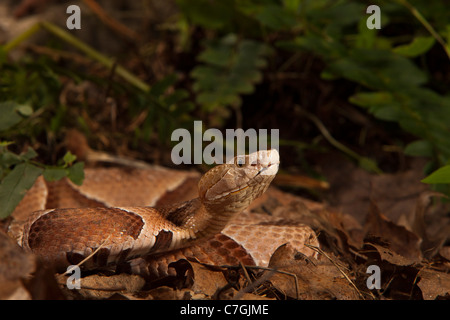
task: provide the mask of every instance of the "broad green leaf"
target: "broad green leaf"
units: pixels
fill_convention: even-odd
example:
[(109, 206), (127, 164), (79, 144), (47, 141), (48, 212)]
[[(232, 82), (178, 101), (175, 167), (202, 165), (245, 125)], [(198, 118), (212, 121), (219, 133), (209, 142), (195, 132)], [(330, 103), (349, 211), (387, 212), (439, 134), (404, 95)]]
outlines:
[(28, 163), (22, 163), (15, 166), (2, 181), (0, 185), (0, 219), (9, 216), (22, 199), (26, 193), (32, 186), (43, 170), (40, 168)]
[(23, 155), (22, 153), (21, 157), (26, 160), (30, 160), (38, 156), (38, 155), (34, 149), (30, 147), (29, 146), (27, 150)]
[(257, 41), (245, 39), (241, 40), (234, 34), (229, 34), (221, 39), (208, 42), (206, 48), (198, 57), (199, 61), (204, 62), (192, 70), (191, 75), (195, 80), (193, 88), (197, 93), (197, 102), (202, 105), (205, 110), (212, 110), (219, 106), (240, 105), (241, 101), (240, 95), (252, 93), (254, 89), (255, 84), (262, 80), (262, 75), (261, 71), (267, 64), (266, 58), (270, 54), (271, 50), (268, 46), (263, 43)]
[(77, 162), (72, 166), (67, 169), (68, 171), (68, 178), (74, 183), (78, 185), (82, 185), (84, 178), (84, 163), (82, 162)]
[(30, 146), (27, 151), (24, 153), (20, 155), (18, 155), (5, 149), (6, 150), (0, 150), (0, 165), (7, 167), (23, 162), (25, 162), (36, 157), (37, 153)]
[(406, 57), (416, 57), (425, 53), (434, 45), (435, 41), (436, 40), (432, 37), (423, 37), (417, 36), (419, 37), (414, 38), (412, 42), (408, 44), (398, 46), (392, 50), (394, 51), (392, 52), (402, 55)]
[(24, 104), (26, 105), (18, 105), (16, 109), (22, 116), (30, 116), (33, 112), (32, 106)]
[(405, 154), (410, 156), (431, 157), (433, 156), (433, 147), (430, 141), (424, 140), (417, 140), (407, 145), (404, 151)]
[(45, 180), (50, 181), (56, 181), (61, 179), (65, 177), (68, 173), (67, 169), (61, 168), (46, 168), (43, 173)]
[(0, 122), (0, 132), (8, 129), (20, 122), (24, 118), (20, 115), (31, 115), (32, 111), (31, 107), (27, 105), (22, 105), (17, 103), (13, 101), (0, 102), (0, 115), (1, 113)]
[(273, 5), (269, 4), (264, 6), (260, 12), (256, 16), (257, 20), (262, 24), (272, 29), (277, 30), (292, 28), (296, 24), (295, 16), (290, 12), (284, 8), (277, 5)]
[(443, 166), (445, 167), (440, 168), (421, 181), (421, 182), (429, 184), (444, 184), (450, 183), (450, 165)]
[(20, 156), (14, 153), (7, 150), (5, 150), (0, 153), (0, 162), (1, 166), (8, 167), (21, 163), (23, 160)]

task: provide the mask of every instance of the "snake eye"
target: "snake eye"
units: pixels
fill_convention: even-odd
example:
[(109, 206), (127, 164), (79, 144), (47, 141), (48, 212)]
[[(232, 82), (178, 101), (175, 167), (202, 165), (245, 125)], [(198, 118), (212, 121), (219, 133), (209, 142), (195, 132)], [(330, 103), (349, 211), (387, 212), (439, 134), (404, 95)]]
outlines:
[(236, 157), (235, 162), (236, 166), (240, 168), (244, 167), (245, 165), (245, 158), (243, 157)]

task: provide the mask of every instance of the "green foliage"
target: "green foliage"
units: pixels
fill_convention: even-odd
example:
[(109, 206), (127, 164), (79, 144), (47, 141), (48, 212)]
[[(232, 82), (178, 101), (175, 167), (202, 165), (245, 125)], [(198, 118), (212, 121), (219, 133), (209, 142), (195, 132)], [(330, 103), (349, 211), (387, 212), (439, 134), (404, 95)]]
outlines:
[(68, 152), (62, 160), (62, 164), (58, 166), (47, 166), (32, 160), (37, 157), (37, 153), (31, 148), (21, 154), (15, 154), (6, 148), (13, 143), (8, 142), (0, 142), (0, 176), (1, 180), (0, 187), (0, 219), (4, 218), (12, 213), (14, 209), (25, 195), (26, 191), (30, 189), (38, 177), (42, 174), (46, 180), (51, 181), (58, 180), (67, 177), (80, 186), (84, 178), (83, 163), (79, 162), (72, 165), (76, 157)]
[(450, 184), (450, 165), (446, 165), (446, 166), (440, 168), (429, 175), (429, 176), (422, 180), (422, 182), (429, 184)]
[(189, 99), (189, 94), (187, 90), (176, 88), (177, 78), (175, 74), (170, 74), (160, 81), (154, 84), (148, 93), (136, 92), (132, 97), (132, 106), (130, 110), (132, 119), (144, 111), (147, 115), (145, 120), (140, 127), (136, 128), (134, 137), (135, 141), (142, 139), (147, 143), (153, 139), (160, 144), (169, 145), (171, 134), (176, 128), (189, 126), (193, 123), (190, 114), (195, 108), (194, 104)]
[(206, 49), (198, 56), (198, 60), (203, 63), (193, 69), (191, 76), (195, 79), (194, 90), (198, 93), (197, 98), (197, 102), (209, 111), (221, 106), (241, 106), (241, 101), (240, 95), (253, 93), (254, 88), (254, 84), (262, 80), (262, 74), (260, 69), (264, 68), (267, 64), (266, 58), (270, 51), (266, 45), (252, 40), (242, 40), (241, 42), (235, 34), (230, 34), (220, 39), (206, 42)]
[[(246, 74), (241, 72), (234, 77), (227, 77), (226, 68), (232, 70), (233, 53), (237, 55), (237, 50), (226, 47), (224, 35), (233, 32), (242, 44), (248, 40), (263, 43), (277, 54), (288, 51), (295, 52), (311, 52), (322, 58), (326, 65), (322, 75), (324, 79), (333, 80), (346, 79), (358, 85), (357, 90), (348, 100), (365, 109), (379, 119), (398, 123), (404, 130), (419, 138), (404, 149), (408, 155), (434, 157), (437, 163), (444, 164), (450, 161), (450, 96), (439, 93), (430, 87), (430, 75), (423, 59), (419, 64), (417, 58), (424, 57), (433, 47), (440, 46), (449, 53), (450, 26), (448, 5), (441, 1), (432, 2), (420, 0), (410, 3), (404, 0), (367, 2), (347, 0), (335, 1), (324, 0), (308, 1), (293, 0), (279, 1), (275, 0), (227, 1), (188, 0), (177, 0), (185, 18), (192, 25), (215, 30), (216, 36), (206, 43), (206, 48), (199, 56), (199, 60), (210, 65), (196, 67), (192, 74), (199, 104), (209, 104), (211, 108), (239, 101), (238, 96), (252, 90), (234, 90), (233, 94), (228, 93), (239, 86), (235, 83), (242, 83), (241, 87), (251, 89), (250, 85), (245, 86)], [(366, 20), (370, 16), (364, 12), (371, 3), (381, 7), (381, 20), (382, 30), (367, 29)], [(397, 36), (383, 31), (397, 25), (409, 24), (412, 29)], [(270, 37), (283, 39), (269, 43), (268, 32), (279, 32), (280, 37)], [(262, 70), (264, 64), (252, 68)], [(252, 25), (252, 29), (242, 27)], [(225, 12), (221, 17), (218, 12)], [(242, 77), (240, 82), (235, 79)]]
[(2, 118), (0, 118), (0, 131), (3, 131), (13, 126), (22, 121), (24, 117), (28, 117), (32, 114), (33, 110), (30, 105), (26, 104), (20, 104), (10, 101), (7, 101), (0, 103), (0, 109), (2, 112)]
[[(360, 20), (358, 32), (344, 32), (344, 28), (329, 34), (325, 32), (307, 32), (292, 40), (279, 42), (279, 47), (294, 50), (304, 50), (311, 51), (321, 56), (328, 64), (322, 75), (328, 79), (344, 78), (360, 85), (360, 89), (348, 99), (353, 103), (362, 107), (379, 119), (396, 122), (406, 131), (421, 139), (404, 149), (408, 154), (418, 156), (428, 156), (435, 155), (441, 164), (450, 160), (450, 127), (450, 96), (440, 94), (428, 88), (430, 76), (424, 68), (411, 59), (426, 54), (436, 42), (432, 36), (424, 36), (426, 30), (418, 24), (415, 35), (411, 33), (409, 43), (398, 44), (396, 38), (385, 36), (378, 31), (365, 28), (365, 16), (357, 15)], [(399, 12), (403, 12), (404, 19), (411, 19), (405, 7), (383, 1), (377, 1), (382, 13), (383, 29), (395, 18), (399, 24)], [(341, 0), (337, 6), (343, 16), (354, 16), (357, 4)], [(323, 13), (311, 12), (311, 18), (327, 14), (328, 8), (322, 6)], [(447, 9), (443, 2), (439, 8), (437, 4), (432, 14)], [(314, 24), (315, 30), (322, 30), (327, 27), (324, 23)], [(347, 22), (357, 23), (349, 19)]]
[(2, 181), (0, 185), (0, 219), (9, 216), (13, 211), (25, 194), (32, 186), (37, 177), (42, 173), (42, 169), (25, 162), (16, 165), (6, 176)]
[(397, 54), (412, 58), (419, 56), (427, 52), (435, 43), (435, 39), (431, 37), (424, 37), (418, 36), (413, 39), (411, 43), (395, 47), (392, 51)]

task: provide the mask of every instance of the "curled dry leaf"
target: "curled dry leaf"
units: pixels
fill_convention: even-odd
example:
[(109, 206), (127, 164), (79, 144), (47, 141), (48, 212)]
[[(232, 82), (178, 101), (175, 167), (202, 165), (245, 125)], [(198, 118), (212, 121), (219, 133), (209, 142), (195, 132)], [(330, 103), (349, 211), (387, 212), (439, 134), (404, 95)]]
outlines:
[[(400, 262), (397, 256), (401, 256), (408, 260), (400, 263), (409, 263), (407, 264), (419, 263), (422, 259), (422, 254), (420, 246), (422, 241), (417, 235), (403, 227), (394, 223), (385, 217), (379, 210), (376, 204), (372, 202), (370, 208), (365, 227), (366, 241), (373, 243), (375, 238), (377, 238), (383, 243), (387, 244), (389, 252), (383, 257), (387, 258), (391, 255), (396, 257), (395, 259)], [(383, 249), (381, 249), (382, 252), (387, 252)]]
[(319, 299), (337, 299), (348, 300), (360, 299), (356, 290), (342, 274), (337, 267), (337, 266), (321, 255), (319, 259), (309, 258), (304, 259), (288, 244), (279, 247), (270, 260), (269, 267), (280, 272), (274, 272), (270, 281), (279, 291), (292, 298), (312, 300)]
[(419, 262), (417, 259), (413, 258), (408, 258), (397, 253), (386, 246), (382, 246), (382, 245), (369, 242), (365, 244), (372, 247), (376, 249), (380, 256), (381, 260), (386, 261), (394, 265), (403, 266), (409, 266)]
[(191, 262), (193, 273), (193, 277), (194, 281), (191, 290), (196, 294), (203, 294), (208, 297), (213, 297), (215, 293), (225, 287), (228, 283), (224, 276), (223, 272), (214, 268), (209, 268), (206, 266), (196, 262)]
[(450, 296), (450, 276), (449, 274), (430, 269), (421, 269), (416, 277), (420, 278), (418, 285), (422, 291), (423, 299), (428, 300), (433, 300), (437, 298), (446, 296), (448, 299)]

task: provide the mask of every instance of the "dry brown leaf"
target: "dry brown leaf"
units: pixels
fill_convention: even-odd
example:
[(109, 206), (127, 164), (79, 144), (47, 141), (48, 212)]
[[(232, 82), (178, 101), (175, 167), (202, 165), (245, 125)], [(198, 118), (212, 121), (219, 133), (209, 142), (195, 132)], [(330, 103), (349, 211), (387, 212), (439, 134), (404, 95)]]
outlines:
[(214, 270), (206, 266), (196, 262), (190, 262), (193, 270), (193, 284), (191, 288), (195, 294), (203, 294), (208, 297), (212, 297), (217, 291), (225, 287), (229, 282), (226, 280), (222, 271)]
[(313, 259), (300, 259), (296, 258), (296, 251), (288, 244), (279, 248), (274, 254), (270, 262), (269, 267), (286, 273), (274, 272), (270, 281), (279, 291), (292, 298), (312, 300), (319, 299), (337, 299), (348, 300), (359, 299), (359, 295), (346, 278), (342, 274), (337, 267), (327, 259), (320, 255), (319, 260)]
[(411, 263), (419, 263), (422, 259), (422, 254), (420, 246), (421, 244), (421, 239), (415, 234), (405, 228), (394, 223), (381, 214), (376, 204), (372, 202), (370, 208), (365, 227), (366, 241), (369, 242), (374, 243), (374, 238), (378, 238), (383, 243), (387, 244), (390, 253), (399, 255), (405, 258)]
[(411, 259), (403, 256), (393, 251), (389, 248), (388, 247), (373, 243), (369, 242), (365, 244), (371, 246), (376, 249), (379, 254), (381, 259), (390, 263), (394, 265), (403, 266), (409, 266), (414, 264), (418, 262), (417, 259)]
[(187, 300), (192, 298), (194, 294), (193, 294), (192, 290), (188, 289), (177, 290), (166, 286), (162, 286), (157, 288), (152, 289), (147, 292), (147, 299), (162, 300)]
[[(145, 280), (137, 275), (121, 274), (109, 276), (94, 274), (94, 275), (83, 277), (80, 280), (81, 289), (65, 290), (70, 295), (79, 295), (84, 298), (91, 299), (108, 299), (116, 293), (126, 292), (127, 293), (137, 293), (145, 284)], [(67, 276), (63, 275), (58, 275), (57, 280), (62, 287), (66, 287)]]
[(423, 173), (424, 160), (419, 158), (411, 159), (411, 169), (402, 172), (391, 174), (372, 174), (352, 163), (339, 154), (333, 154), (333, 161), (329, 161), (330, 155), (316, 160), (317, 165), (321, 167), (323, 173), (330, 183), (329, 197), (332, 206), (355, 217), (361, 223), (363, 223), (371, 200), (376, 202), (383, 213), (392, 221), (397, 221), (400, 216), (405, 214), (409, 215), (413, 213), (415, 208), (417, 195), (429, 188), (419, 181), (424, 178)]
[(419, 279), (418, 285), (422, 291), (423, 299), (428, 300), (433, 300), (439, 297), (447, 296), (448, 299), (450, 296), (450, 274), (448, 274), (430, 269), (423, 269), (419, 271), (417, 276), (421, 278)]
[(449, 261), (450, 261), (450, 246), (445, 246), (441, 248), (439, 253), (440, 253), (441, 256)]

